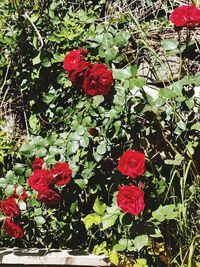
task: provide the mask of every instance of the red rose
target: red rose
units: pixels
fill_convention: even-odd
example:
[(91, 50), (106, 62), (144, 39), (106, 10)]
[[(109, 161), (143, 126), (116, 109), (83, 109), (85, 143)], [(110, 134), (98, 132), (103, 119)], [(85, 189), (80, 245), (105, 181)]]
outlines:
[(28, 195), (26, 193), (26, 189), (24, 188), (23, 187), (22, 194), (20, 195), (17, 194), (16, 190), (18, 186), (16, 184), (14, 187), (14, 191), (12, 197), (22, 200), (25, 202), (28, 197)]
[(8, 197), (1, 201), (0, 206), (0, 210), (1, 208), (2, 213), (13, 218), (14, 218), (20, 215), (20, 210), (16, 202), (14, 197), (10, 196), (11, 197)]
[(145, 158), (143, 153), (129, 149), (121, 156), (119, 160), (117, 169), (124, 175), (131, 176), (129, 177), (134, 178), (141, 175), (145, 172)]
[(143, 211), (145, 206), (144, 201), (144, 192), (139, 188), (135, 186), (131, 185), (120, 186), (116, 199), (117, 201), (117, 205), (121, 208), (123, 212), (127, 212), (133, 215), (136, 215)]
[(85, 61), (82, 61), (72, 69), (69, 73), (69, 78), (72, 83), (74, 87), (78, 88), (82, 88), (83, 82), (85, 78), (88, 74), (92, 66), (93, 65), (89, 62)]
[(176, 8), (172, 13), (170, 17), (171, 22), (177, 27), (186, 27), (191, 29), (200, 24), (200, 9), (198, 8), (193, 4), (191, 5), (187, 5)]
[(82, 48), (77, 49), (79, 50), (73, 50), (68, 54), (66, 55), (64, 59), (64, 63), (63, 68), (68, 72), (69, 72), (77, 66), (82, 60), (82, 56), (83, 56), (87, 55), (88, 51)]
[(16, 238), (22, 238), (24, 234), (24, 231), (22, 227), (14, 223), (11, 219), (12, 218), (6, 218), (6, 219), (3, 226), (3, 230), (10, 236)]
[(52, 172), (54, 178), (53, 182), (58, 185), (64, 185), (68, 183), (71, 179), (71, 176), (72, 172), (68, 164), (66, 163), (57, 163), (53, 169), (51, 170), (51, 174)]
[(40, 188), (38, 192), (37, 200), (44, 203), (48, 206), (55, 206), (60, 202), (61, 198), (60, 193), (59, 195), (59, 191), (54, 188), (46, 187), (44, 186)]
[(82, 88), (84, 93), (91, 96), (100, 95), (107, 95), (111, 90), (113, 83), (112, 71), (108, 70), (105, 64), (94, 64), (87, 76), (85, 78), (83, 84), (83, 88)]
[(42, 164), (43, 166), (44, 160), (41, 158), (37, 158), (33, 161), (32, 166), (33, 170), (40, 169), (42, 169)]
[(46, 186), (50, 185), (53, 181), (53, 179), (54, 179), (52, 174), (49, 170), (45, 169), (38, 169), (33, 172), (33, 173), (28, 179), (28, 183), (31, 188), (35, 190), (39, 190), (41, 186)]

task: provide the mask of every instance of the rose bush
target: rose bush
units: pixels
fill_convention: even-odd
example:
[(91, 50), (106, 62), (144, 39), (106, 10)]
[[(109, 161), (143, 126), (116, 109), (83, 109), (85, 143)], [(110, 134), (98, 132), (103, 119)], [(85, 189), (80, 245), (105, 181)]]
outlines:
[[(16, 140), (15, 132), (6, 136), (10, 146), (3, 148), (4, 154), (0, 153), (1, 176), (0, 181), (0, 199), (1, 203), (0, 216), (1, 232), (0, 243), (2, 247), (44, 247), (60, 249), (87, 250), (96, 254), (106, 254), (113, 264), (125, 266), (147, 265), (151, 267), (170, 265), (179, 266), (195, 264), (199, 255), (196, 243), (198, 239), (197, 230), (199, 191), (198, 181), (199, 173), (199, 106), (196, 86), (200, 86), (198, 70), (198, 46), (195, 35), (196, 31), (190, 31), (191, 25), (196, 25), (197, 12), (183, 18), (191, 22), (185, 25), (188, 29), (177, 33), (168, 19), (174, 3), (170, 2), (170, 9), (158, 13), (160, 17), (156, 20), (131, 17), (131, 12), (108, 14), (105, 20), (95, 14), (97, 8), (103, 15), (104, 9), (96, 6), (87, 10), (92, 1), (80, 1), (72, 7), (63, 0), (51, 2), (42, 1), (39, 9), (29, 1), (0, 3), (0, 24), (5, 6), (7, 16), (0, 29), (1, 49), (0, 79), (2, 88), (2, 110), (12, 107), (16, 118), (16, 126), (20, 123), (21, 138)], [(126, 9), (126, 5), (120, 7), (120, 0), (117, 7), (110, 2), (105, 5), (107, 12)], [(171, 57), (179, 65), (177, 74), (174, 79)], [(188, 49), (193, 51), (193, 64), (188, 57)], [(170, 77), (161, 74), (170, 66)], [(152, 25), (157, 37), (155, 39), (148, 25)], [(137, 3), (129, 1), (129, 8)], [(80, 9), (82, 2), (84, 10)]]

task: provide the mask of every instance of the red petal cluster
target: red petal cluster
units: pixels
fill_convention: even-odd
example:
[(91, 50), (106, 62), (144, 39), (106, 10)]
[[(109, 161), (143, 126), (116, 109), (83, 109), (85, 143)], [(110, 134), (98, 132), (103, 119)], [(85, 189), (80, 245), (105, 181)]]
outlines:
[(13, 222), (11, 218), (6, 218), (6, 219), (3, 226), (3, 230), (10, 236), (14, 238), (22, 238), (24, 234), (24, 231), (22, 227), (17, 224)]
[(200, 24), (200, 9), (195, 6), (195, 4), (191, 4), (193, 5), (185, 5), (174, 9), (170, 17), (171, 22), (177, 27), (186, 27), (190, 29), (194, 29), (196, 26)]
[(113, 80), (112, 71), (107, 69), (106, 65), (102, 64), (92, 64), (87, 61), (85, 61), (81, 58), (88, 53), (86, 49), (80, 48), (77, 50), (73, 50), (65, 56), (64, 63), (64, 68), (67, 72), (68, 76), (74, 87), (81, 88), (84, 93), (90, 96), (101, 95), (106, 95), (112, 90)]
[(120, 157), (117, 169), (124, 175), (130, 176), (131, 178), (135, 178), (138, 176), (142, 175), (145, 171), (145, 158), (143, 153), (129, 149)]
[[(144, 184), (140, 182), (138, 186), (139, 187), (132, 185), (127, 185), (119, 187), (119, 190), (117, 196), (117, 204), (121, 209), (123, 212), (127, 212), (133, 215), (136, 215), (143, 211), (145, 206), (144, 201), (144, 192), (140, 189), (144, 187)], [(145, 155), (141, 152), (130, 149), (126, 151), (125, 151), (119, 160), (117, 169), (124, 175), (130, 176), (133, 179), (141, 175), (145, 172)]]
[(42, 169), (42, 164), (43, 166), (44, 160), (41, 158), (34, 158), (36, 159), (32, 162), (32, 166), (33, 170)]
[(82, 60), (82, 57), (88, 54), (88, 51), (82, 48), (77, 49), (79, 50), (73, 50), (68, 54), (65, 56), (64, 61), (63, 68), (68, 72), (72, 71)]
[(121, 208), (123, 212), (127, 212), (133, 215), (136, 215), (143, 211), (145, 206), (144, 201), (144, 193), (139, 187), (132, 185), (126, 185), (120, 187), (116, 198), (117, 202), (117, 205)]
[[(44, 203), (48, 206), (55, 206), (60, 202), (61, 198), (59, 191), (52, 185), (55, 185), (62, 186), (68, 183), (71, 179), (72, 172), (68, 164), (69, 163), (57, 163), (53, 168), (49, 170), (45, 169), (41, 169), (40, 170), (41, 164), (39, 168), (35, 169), (33, 173), (28, 179), (28, 183), (31, 188), (37, 191), (38, 191), (37, 200)], [(37, 158), (34, 162), (38, 163), (39, 161)], [(41, 161), (43, 166), (44, 161)]]
[(15, 185), (13, 195), (4, 199), (0, 202), (0, 208), (3, 214), (12, 218), (6, 218), (3, 226), (3, 230), (10, 236), (14, 238), (20, 238), (24, 235), (24, 231), (22, 227), (16, 224), (12, 219), (17, 217), (21, 215), (19, 207), (16, 202), (16, 198), (18, 198), (21, 200), (26, 201), (26, 200), (28, 197), (24, 188), (20, 197), (16, 192), (17, 185)]
[(60, 202), (61, 198), (61, 197), (58, 190), (52, 187), (46, 187), (44, 186), (40, 188), (38, 192), (37, 200), (41, 202), (42, 202), (48, 206), (55, 206)]
[(8, 216), (14, 218), (20, 215), (20, 211), (19, 206), (18, 206), (14, 197), (10, 196), (11, 197), (8, 197), (1, 201), (0, 206), (0, 208), (3, 214)]
[(53, 173), (54, 180), (53, 180), (55, 184), (60, 185), (64, 185), (68, 183), (71, 179), (72, 172), (68, 164), (69, 163), (57, 163), (51, 171), (52, 175)]
[(36, 169), (33, 173), (28, 179), (28, 183), (31, 188), (37, 191), (38, 190), (40, 189), (41, 185), (44, 186), (48, 187), (53, 181), (53, 176), (50, 170), (44, 169)]

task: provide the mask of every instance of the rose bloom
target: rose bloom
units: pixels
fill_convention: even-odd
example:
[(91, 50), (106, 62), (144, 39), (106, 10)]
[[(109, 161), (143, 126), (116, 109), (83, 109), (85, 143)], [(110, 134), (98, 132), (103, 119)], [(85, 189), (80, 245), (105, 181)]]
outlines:
[(44, 186), (40, 188), (38, 192), (37, 200), (41, 202), (42, 202), (48, 206), (55, 206), (60, 202), (61, 198), (61, 197), (58, 190), (54, 188), (50, 187), (46, 187)]
[(33, 170), (40, 169), (42, 169), (42, 166), (44, 162), (44, 159), (40, 158), (35, 158), (35, 159), (32, 164), (32, 166)]
[(124, 212), (127, 212), (133, 215), (136, 215), (143, 211), (145, 206), (144, 201), (144, 193), (140, 188), (133, 185), (126, 185), (120, 187), (116, 198), (118, 207)]
[(17, 185), (14, 186), (14, 191), (12, 197), (22, 200), (25, 202), (28, 197), (28, 195), (26, 194), (26, 190), (27, 189), (23, 188), (22, 193), (23, 194), (19, 195), (16, 193)]
[(24, 234), (24, 231), (22, 227), (14, 223), (11, 219), (12, 218), (6, 218), (3, 226), (3, 230), (10, 236), (14, 238), (22, 238)]
[(106, 95), (110, 92), (113, 84), (113, 80), (112, 71), (107, 69), (106, 65), (102, 64), (94, 64), (87, 76), (86, 76), (84, 80), (82, 89), (84, 93), (90, 96), (101, 95), (105, 96)]
[(0, 208), (3, 214), (4, 214), (13, 218), (14, 218), (20, 215), (20, 210), (18, 206), (14, 197), (10, 196), (11, 197), (8, 197), (2, 200), (0, 204)]
[(35, 190), (39, 190), (41, 186), (46, 186), (50, 185), (53, 181), (53, 176), (50, 170), (44, 169), (38, 169), (33, 172), (33, 173), (28, 179), (28, 183), (31, 188)]
[(71, 179), (72, 170), (70, 168), (68, 164), (69, 163), (57, 163), (51, 171), (51, 174), (52, 172), (54, 178), (53, 182), (58, 185), (64, 185), (68, 183)]
[(64, 63), (63, 68), (68, 72), (72, 71), (82, 60), (82, 57), (88, 54), (88, 51), (82, 48), (77, 49), (79, 50), (73, 50), (65, 56), (64, 61)]
[(124, 175), (130, 176), (131, 178), (135, 178), (138, 176), (142, 175), (145, 171), (145, 157), (143, 153), (129, 149), (121, 156), (119, 160), (117, 169)]
[(85, 78), (88, 74), (92, 66), (93, 65), (89, 62), (85, 61), (82, 60), (79, 64), (74, 67), (69, 73), (69, 78), (72, 83), (73, 86), (77, 88), (82, 88), (83, 82)]
[(195, 4), (191, 4), (193, 5), (187, 5), (176, 8), (175, 8), (170, 17), (171, 22), (177, 27), (186, 27), (191, 29), (196, 27), (199, 23), (200, 25), (200, 9), (195, 6)]

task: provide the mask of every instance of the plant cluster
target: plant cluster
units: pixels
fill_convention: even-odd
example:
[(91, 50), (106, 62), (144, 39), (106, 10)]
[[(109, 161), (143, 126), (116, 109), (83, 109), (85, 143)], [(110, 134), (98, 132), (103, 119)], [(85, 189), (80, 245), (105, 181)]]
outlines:
[[(79, 249), (86, 249), (90, 252), (107, 255), (113, 264), (131, 267), (152, 266), (199, 266), (199, 223), (199, 154), (200, 150), (199, 139), (200, 126), (199, 119), (199, 99), (196, 93), (200, 84), (200, 76), (198, 72), (192, 75), (188, 66), (188, 51), (192, 51), (194, 39), (198, 51), (198, 43), (193, 34), (198, 31), (199, 19), (199, 8), (193, 4), (176, 8), (169, 17), (176, 30), (165, 15), (157, 21), (149, 21), (139, 22), (129, 13), (108, 17), (110, 6), (103, 1), (97, 4), (89, 3), (85, 7), (85, 0), (70, 6), (61, 0), (40, 4), (25, 1), (22, 5), (5, 0), (1, 5), (7, 13), (0, 37), (2, 51), (0, 71), (2, 75), (3, 102), (20, 107), (18, 121), (27, 133), (27, 137), (13, 160), (8, 163), (9, 167), (2, 169), (2, 178), (0, 178), (0, 195), (1, 246), (35, 247)], [(166, 59), (174, 55), (180, 59), (177, 79), (167, 79), (160, 77), (154, 84), (161, 86), (151, 88), (147, 78), (140, 73), (140, 59), (153, 55), (153, 61), (163, 64), (158, 52), (148, 45), (147, 35), (156, 24), (163, 26), (158, 29), (162, 32), (168, 31), (176, 39), (161, 37), (162, 52)], [(120, 5), (112, 7), (120, 10)]]

